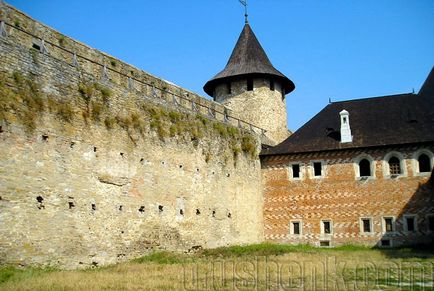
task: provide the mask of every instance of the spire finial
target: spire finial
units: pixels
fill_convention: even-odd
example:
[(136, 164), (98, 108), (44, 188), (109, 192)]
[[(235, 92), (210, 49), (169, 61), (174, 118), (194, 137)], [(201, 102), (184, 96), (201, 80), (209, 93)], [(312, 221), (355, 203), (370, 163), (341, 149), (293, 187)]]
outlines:
[(248, 17), (247, 4), (247, 0), (239, 0), (239, 1), (245, 8), (245, 16), (244, 14), (245, 18), (245, 22), (247, 25), (248, 21)]

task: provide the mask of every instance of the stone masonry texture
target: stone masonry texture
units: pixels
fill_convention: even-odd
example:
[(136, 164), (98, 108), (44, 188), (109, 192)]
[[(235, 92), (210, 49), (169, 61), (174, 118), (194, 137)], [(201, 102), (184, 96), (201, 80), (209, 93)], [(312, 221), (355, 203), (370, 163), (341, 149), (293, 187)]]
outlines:
[(221, 246), (259, 242), (263, 238), (261, 178), (258, 154), (260, 146), (259, 135), (232, 126), (236, 121), (223, 122), (224, 107), (141, 71), (110, 56), (90, 48), (39, 23), (10, 6), (2, 6), (0, 19), (6, 23), (7, 36), (0, 38), (1, 117), (0, 122), (0, 263), (20, 265), (50, 265), (65, 268), (73, 268), (108, 264), (141, 256), (152, 250), (163, 249), (187, 251), (192, 248)]
[(221, 103), (225, 106), (238, 114), (243, 119), (266, 130), (265, 134), (271, 141), (271, 145), (275, 145), (286, 139), (290, 134), (287, 128), (287, 114), (284, 97), (282, 99), (281, 84), (278, 82), (275, 83), (275, 90), (270, 90), (270, 80), (262, 78), (253, 78), (253, 91), (247, 91), (247, 80), (231, 81), (231, 94), (227, 95), (227, 84), (222, 84), (216, 87), (216, 101)]

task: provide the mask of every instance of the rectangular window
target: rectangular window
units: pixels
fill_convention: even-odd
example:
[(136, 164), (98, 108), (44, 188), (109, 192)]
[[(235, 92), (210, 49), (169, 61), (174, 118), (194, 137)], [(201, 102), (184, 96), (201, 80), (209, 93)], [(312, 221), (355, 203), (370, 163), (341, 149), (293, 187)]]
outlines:
[(384, 230), (382, 231), (387, 232), (393, 232), (394, 230), (394, 218), (392, 217), (385, 217), (383, 218), (384, 226)]
[(298, 164), (293, 164), (292, 167), (292, 177), (295, 178), (300, 178), (300, 165)]
[(320, 246), (323, 247), (329, 247), (330, 245), (330, 241), (320, 241)]
[(322, 233), (325, 234), (331, 234), (332, 232), (332, 230), (331, 221), (322, 221)]
[(275, 91), (275, 85), (274, 80), (270, 80), (270, 89), (271, 91)]
[(384, 239), (380, 241), (381, 246), (386, 247), (390, 247), (391, 245), (391, 241), (388, 239)]
[(434, 232), (434, 215), (430, 215), (427, 217), (428, 225), (428, 230), (432, 232)]
[(302, 225), (301, 221), (291, 221), (290, 224), (290, 234), (297, 235), (301, 235), (302, 229)]
[(248, 80), (247, 78), (247, 91), (253, 91), (253, 86), (254, 88), (253, 83), (253, 79), (249, 78)]
[(314, 175), (315, 177), (319, 177), (322, 176), (322, 166), (321, 162), (315, 162), (313, 163), (314, 171)]
[(369, 218), (363, 218), (361, 219), (362, 225), (362, 232), (365, 233), (371, 233), (372, 231), (372, 226), (371, 219)]
[(294, 234), (300, 234), (300, 223), (298, 222), (293, 222), (293, 230)]
[(406, 228), (406, 231), (411, 232), (417, 231), (416, 230), (416, 220), (414, 216), (406, 216), (405, 218), (404, 216)]

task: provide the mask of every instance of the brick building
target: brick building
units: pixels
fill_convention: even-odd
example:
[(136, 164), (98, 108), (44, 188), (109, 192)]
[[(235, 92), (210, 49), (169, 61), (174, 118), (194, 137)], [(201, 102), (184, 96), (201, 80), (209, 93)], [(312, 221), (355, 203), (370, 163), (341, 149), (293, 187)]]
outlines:
[(432, 242), (434, 235), (434, 184), (432, 175), (434, 159), (434, 68), (418, 94), (404, 94), (335, 102), (331, 103), (287, 139), (278, 145), (263, 151), (261, 155), (264, 192), (264, 239), (271, 241), (295, 243), (307, 243), (320, 246), (332, 246), (358, 242), (366, 245), (393, 246)]

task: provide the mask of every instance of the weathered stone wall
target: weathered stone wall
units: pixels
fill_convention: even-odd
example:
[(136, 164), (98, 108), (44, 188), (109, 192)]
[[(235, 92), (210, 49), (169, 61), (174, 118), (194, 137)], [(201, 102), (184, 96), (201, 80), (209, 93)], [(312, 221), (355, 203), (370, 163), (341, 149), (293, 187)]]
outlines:
[(247, 81), (243, 80), (231, 82), (231, 94), (227, 94), (227, 84), (222, 84), (218, 85), (215, 90), (215, 100), (230, 109), (244, 120), (266, 130), (265, 134), (271, 141), (271, 145), (275, 145), (286, 139), (290, 133), (287, 128), (287, 112), (284, 98), (282, 98), (281, 84), (275, 81), (275, 90), (270, 90), (270, 80), (262, 78), (253, 78), (253, 91), (247, 91)]
[[(258, 136), (229, 125), (232, 120), (223, 124), (223, 107), (167, 82), (161, 80), (64, 36), (37, 22), (8, 5), (2, 8), (1, 19), (6, 21), (7, 36), (0, 37), (0, 181), (0, 263), (28, 265), (47, 264), (70, 268), (111, 263), (139, 256), (153, 249), (187, 250), (195, 246), (210, 247), (257, 242), (262, 239), (262, 202)], [(71, 54), (63, 49), (76, 53), (78, 65)], [(46, 52), (39, 37), (44, 37)]]
[[(427, 183), (430, 173), (417, 173), (416, 157), (421, 147), (403, 147), (363, 150), (351, 150), (269, 157), (264, 157), (262, 162), (264, 195), (264, 234), (266, 240), (293, 243), (306, 243), (319, 246), (321, 241), (330, 241), (331, 246), (352, 243), (370, 245), (380, 244), (382, 239), (390, 240), (392, 246), (421, 243), (426, 243), (434, 240), (434, 233), (428, 229), (428, 218), (434, 214), (434, 186)], [(394, 151), (403, 157), (403, 175), (393, 179), (387, 172), (386, 155)], [(366, 179), (358, 177), (358, 160), (362, 157), (372, 159), (373, 177)], [(404, 215), (415, 215), (417, 226), (415, 232), (407, 232), (404, 227)], [(385, 233), (383, 217), (392, 217), (396, 220), (394, 232)], [(330, 220), (332, 225), (332, 235), (321, 234), (321, 220)], [(323, 162), (323, 177), (314, 177), (312, 162)], [(362, 232), (361, 218), (369, 218), (372, 222), (372, 233)], [(292, 179), (291, 168), (292, 163), (300, 165), (301, 173), (299, 178)], [(301, 223), (301, 235), (293, 234), (289, 227), (293, 221)], [(434, 149), (433, 144), (423, 147), (432, 153)], [(431, 154), (431, 166), (434, 161)]]

